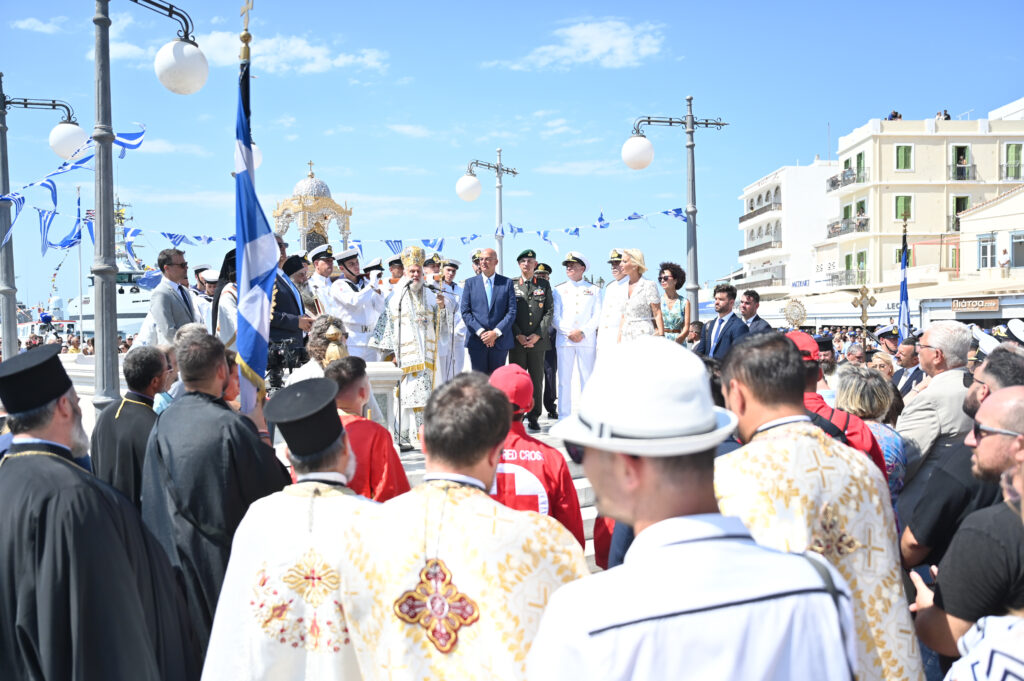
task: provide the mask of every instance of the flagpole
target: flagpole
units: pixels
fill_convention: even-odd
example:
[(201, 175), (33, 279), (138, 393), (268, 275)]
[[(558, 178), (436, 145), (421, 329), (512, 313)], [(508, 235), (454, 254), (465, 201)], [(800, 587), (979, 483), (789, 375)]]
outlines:
[[(84, 345), (85, 340), (83, 319), (84, 309), (83, 284), (82, 259), (82, 230), (80, 200), (80, 185), (76, 185), (77, 199), (77, 219), (79, 239), (78, 248), (78, 278), (79, 300), (79, 314), (78, 333)], [(95, 315), (94, 317), (94, 335), (95, 333)]]

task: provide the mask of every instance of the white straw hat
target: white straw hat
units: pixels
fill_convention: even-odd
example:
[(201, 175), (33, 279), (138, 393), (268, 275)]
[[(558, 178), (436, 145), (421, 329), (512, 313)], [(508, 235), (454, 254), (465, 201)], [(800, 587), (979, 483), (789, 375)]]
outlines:
[(727, 410), (714, 406), (704, 363), (695, 354), (676, 343), (663, 338), (647, 336), (612, 347), (604, 352), (582, 393), (577, 411), (551, 428), (551, 434), (566, 441), (599, 449), (653, 457), (664, 457), (703, 452), (713, 449), (732, 434), (737, 424), (737, 417)]

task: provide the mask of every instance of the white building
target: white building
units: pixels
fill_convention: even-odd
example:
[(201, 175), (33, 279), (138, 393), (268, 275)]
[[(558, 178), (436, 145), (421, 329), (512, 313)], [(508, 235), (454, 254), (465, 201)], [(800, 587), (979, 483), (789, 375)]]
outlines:
[(732, 282), (739, 290), (756, 289), (762, 296), (769, 299), (806, 291), (820, 276), (809, 253), (809, 244), (822, 239), (824, 222), (837, 211), (838, 198), (823, 191), (826, 180), (838, 171), (838, 162), (817, 159), (809, 166), (784, 166), (745, 187), (740, 198), (743, 212), (739, 219), (739, 228), (744, 234), (744, 246), (739, 252), (739, 260), (743, 269), (742, 276)]
[(831, 288), (855, 288), (866, 284), (877, 289), (898, 286), (904, 218), (911, 250), (909, 279), (913, 285), (935, 284), (958, 279), (965, 264), (958, 215), (1019, 185), (1024, 180), (1021, 165), (1024, 142), (1024, 98), (990, 112), (988, 118), (973, 120), (872, 120), (838, 140), (838, 156), (843, 170), (829, 179), (824, 191), (837, 199), (838, 209), (814, 241), (814, 267), (830, 273)]

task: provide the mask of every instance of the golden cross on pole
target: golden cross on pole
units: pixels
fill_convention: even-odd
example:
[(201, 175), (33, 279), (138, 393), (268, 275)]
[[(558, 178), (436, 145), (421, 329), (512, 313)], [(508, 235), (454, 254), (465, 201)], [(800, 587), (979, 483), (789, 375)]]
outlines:
[(309, 172), (309, 177), (314, 177), (313, 171), (313, 167), (314, 163), (310, 160), (308, 163), (310, 169)]
[(862, 335), (862, 342), (866, 347), (868, 315), (868, 308), (877, 304), (877, 300), (871, 295), (869, 290), (866, 286), (862, 286), (859, 291), (860, 295), (852, 300), (853, 307), (861, 307)]
[(249, 17), (249, 13), (253, 8), (253, 4), (254, 0), (247, 0), (246, 4), (242, 5), (240, 16), (244, 17), (244, 31), (248, 32)]

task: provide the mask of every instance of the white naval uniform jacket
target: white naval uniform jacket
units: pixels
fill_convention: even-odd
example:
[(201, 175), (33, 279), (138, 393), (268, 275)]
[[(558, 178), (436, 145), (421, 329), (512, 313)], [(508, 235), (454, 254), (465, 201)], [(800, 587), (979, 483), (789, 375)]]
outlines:
[(318, 301), (322, 309), (322, 313), (334, 316), (339, 316), (336, 303), (331, 295), (331, 287), (332, 283), (329, 278), (314, 272), (309, 276), (308, 281), (311, 291)]
[(344, 322), (348, 335), (348, 346), (366, 346), (374, 330), (374, 326), (384, 308), (384, 297), (364, 279), (355, 284), (342, 277), (331, 285), (331, 296), (336, 304), (337, 315)]
[(445, 299), (445, 305), (450, 307), (454, 306), (453, 310), (454, 320), (454, 334), (451, 340), (451, 347), (447, 349), (448, 354), (454, 351), (461, 352), (465, 345), (466, 331), (467, 328), (461, 314), (461, 298), (464, 292), (464, 287), (458, 283), (448, 284), (442, 281), (440, 287)]
[(705, 681), (813, 679), (817, 681), (850, 681), (849, 660), (856, 665), (855, 632), (849, 589), (840, 574), (819, 556), (813, 556), (829, 571), (838, 593), (838, 607), (826, 589), (823, 579), (804, 556), (780, 552), (757, 545), (739, 519), (713, 514), (671, 518), (654, 524), (637, 535), (622, 565), (562, 586), (550, 598), (528, 658), (528, 678), (532, 681), (599, 678), (606, 680), (698, 679)]
[[(599, 287), (582, 279), (577, 282), (570, 280), (553, 287), (553, 314), (552, 325), (558, 331), (554, 347), (595, 347), (597, 330), (600, 321), (601, 309), (601, 292)], [(582, 330), (584, 337), (580, 342), (569, 341), (568, 334), (576, 329)]]

